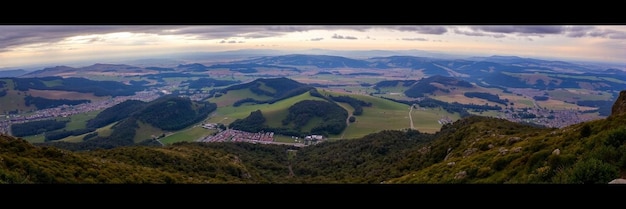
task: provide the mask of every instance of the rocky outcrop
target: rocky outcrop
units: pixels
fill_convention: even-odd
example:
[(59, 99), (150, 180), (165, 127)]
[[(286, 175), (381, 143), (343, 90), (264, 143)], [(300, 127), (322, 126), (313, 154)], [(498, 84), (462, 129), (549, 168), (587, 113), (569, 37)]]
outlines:
[(626, 114), (626, 90), (624, 90), (620, 92), (619, 96), (612, 106), (612, 109), (611, 116)]

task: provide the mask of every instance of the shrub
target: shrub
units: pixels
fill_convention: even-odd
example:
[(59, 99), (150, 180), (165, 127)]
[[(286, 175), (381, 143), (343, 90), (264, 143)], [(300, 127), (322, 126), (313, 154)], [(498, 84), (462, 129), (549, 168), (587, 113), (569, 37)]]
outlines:
[(578, 162), (574, 165), (570, 175), (569, 174), (571, 183), (594, 184), (606, 184), (617, 177), (619, 177), (619, 169), (615, 166), (604, 162), (595, 158), (588, 158)]

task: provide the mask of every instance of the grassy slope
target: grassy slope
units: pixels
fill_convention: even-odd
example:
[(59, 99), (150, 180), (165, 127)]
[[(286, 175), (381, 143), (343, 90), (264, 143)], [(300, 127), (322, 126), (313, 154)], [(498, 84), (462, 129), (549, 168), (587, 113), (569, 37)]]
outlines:
[[(363, 107), (363, 115), (356, 116), (356, 122), (350, 124), (342, 134), (329, 137), (335, 139), (342, 139), (359, 138), (368, 134), (385, 130), (397, 130), (410, 128), (409, 113), (409, 106), (407, 105), (380, 98), (367, 95), (348, 94), (336, 92), (322, 91), (321, 94), (330, 94), (334, 96), (347, 95), (363, 101), (372, 103), (372, 107)], [(439, 130), (442, 126), (436, 121), (440, 118), (446, 116), (453, 120), (459, 119), (458, 113), (452, 114), (436, 109), (427, 109), (419, 111), (413, 111), (412, 115), (414, 122), (414, 127), (421, 132), (433, 133)]]
[(5, 114), (5, 112), (16, 110), (26, 111), (35, 110), (35, 105), (26, 106), (24, 102), (25, 93), (20, 91), (13, 90), (14, 86), (13, 80), (9, 79), (0, 79), (0, 80), (5, 81), (6, 85), (4, 89), (8, 89), (6, 95), (0, 98), (0, 114)]
[[(261, 110), (266, 119), (267, 119), (266, 124), (273, 125), (282, 124), (281, 122), (287, 114), (288, 108), (294, 104), (300, 101), (305, 100), (323, 100), (316, 97), (311, 96), (307, 91), (306, 93), (283, 100), (277, 102), (273, 104), (245, 104), (238, 107), (234, 107), (231, 105), (220, 107), (218, 107), (217, 111), (206, 122), (213, 123), (221, 123), (227, 125), (231, 123), (237, 119), (242, 119), (246, 117), (253, 111), (257, 110)], [(229, 93), (223, 96), (221, 97), (227, 97)]]
[[(112, 130), (111, 131), (111, 127), (115, 124), (115, 122), (106, 126), (96, 129), (96, 131), (100, 137), (105, 137), (110, 135)], [(90, 133), (85, 133), (87, 134), (84, 134), (76, 136), (70, 136), (60, 140), (70, 142), (82, 142), (85, 135), (89, 134)]]
[(240, 89), (238, 90), (233, 90), (229, 91), (225, 94), (219, 97), (209, 99), (210, 102), (216, 103), (218, 107), (232, 106), (233, 103), (239, 100), (247, 98), (251, 98), (253, 99), (262, 101), (271, 99), (271, 97), (269, 96), (263, 95), (259, 95), (255, 94), (248, 89)]
[[(456, 131), (442, 136), (437, 140), (459, 141), (458, 146), (452, 148), (444, 160), (423, 169), (417, 170), (401, 177), (387, 181), (391, 183), (519, 183), (548, 182), (557, 183), (570, 180), (577, 177), (573, 175), (573, 165), (592, 156), (596, 158), (612, 158), (605, 151), (618, 148), (606, 146), (605, 141), (607, 137), (618, 130), (623, 129), (626, 119), (623, 115), (619, 117), (595, 120), (577, 124), (558, 129), (521, 128), (508, 121), (483, 120), (479, 122), (468, 123), (462, 126), (457, 126)], [(588, 125), (591, 131), (588, 137), (581, 136), (581, 128)], [(600, 168), (595, 167), (587, 172), (595, 171)], [(603, 147), (603, 149), (592, 149), (592, 147)], [(618, 178), (620, 174), (615, 174), (614, 178)], [(554, 153), (558, 149), (558, 154)], [(578, 178), (588, 178), (579, 176)], [(611, 180), (606, 178), (606, 182)]]
[[(86, 127), (87, 121), (95, 117), (98, 113), (103, 110), (94, 111), (88, 112), (78, 114), (67, 117), (58, 117), (54, 119), (61, 121), (62, 120), (66, 120), (70, 121), (66, 124), (65, 130), (71, 130), (82, 129)], [(32, 143), (37, 143), (44, 142), (45, 137), (42, 133), (37, 135), (22, 137), (26, 140)], [(82, 141), (82, 138), (85, 134), (77, 136), (70, 136), (59, 140), (67, 141), (71, 141), (73, 142), (78, 141)]]
[(177, 132), (160, 139), (161, 143), (166, 144), (172, 144), (178, 142), (187, 141), (191, 142), (201, 138), (212, 134), (217, 132), (217, 130), (210, 130), (203, 128), (200, 126), (194, 126)]
[(138, 120), (138, 123), (139, 127), (136, 131), (135, 137), (134, 138), (134, 142), (137, 143), (141, 142), (148, 139), (151, 139), (165, 133), (166, 132), (162, 130), (151, 125)]

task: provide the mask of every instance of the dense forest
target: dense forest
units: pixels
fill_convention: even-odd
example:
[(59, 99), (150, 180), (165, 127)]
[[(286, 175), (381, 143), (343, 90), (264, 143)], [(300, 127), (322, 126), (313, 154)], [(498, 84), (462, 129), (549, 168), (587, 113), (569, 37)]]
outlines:
[(207, 117), (209, 113), (217, 109), (217, 105), (213, 103), (196, 101), (198, 102), (193, 102), (188, 98), (179, 97), (175, 95), (165, 95), (149, 103), (138, 112), (135, 115), (138, 119), (164, 130), (179, 130), (195, 123), (199, 122)]
[(465, 92), (464, 95), (465, 96), (469, 98), (476, 98), (485, 99), (485, 100), (506, 105), (508, 105), (509, 101), (508, 99), (500, 99), (500, 96), (485, 92)]
[(335, 103), (325, 101), (309, 100), (303, 100), (293, 105), (289, 108), (289, 112), (286, 118), (282, 122), (283, 126), (293, 127), (296, 130), (301, 131), (303, 127), (309, 123), (314, 117), (322, 117), (322, 122), (314, 125), (309, 134), (315, 134), (328, 136), (330, 134), (340, 134), (347, 126), (345, 121), (348, 119), (348, 112), (343, 108)]
[[(257, 132), (271, 132), (291, 136), (304, 136), (312, 134), (323, 135), (327, 136), (330, 134), (339, 134), (347, 127), (346, 122), (348, 115), (346, 110), (333, 102), (310, 100), (303, 100), (293, 105), (289, 108), (286, 118), (282, 120), (282, 127), (270, 127), (265, 124), (266, 119), (263, 115), (262, 111), (258, 110), (251, 112), (250, 115), (242, 119), (237, 119), (230, 124), (228, 128), (256, 133)], [(318, 122), (312, 120), (317, 117), (323, 119)], [(311, 127), (310, 130), (304, 130), (305, 126)]]
[(11, 78), (15, 83), (15, 90), (26, 91), (29, 89), (48, 90), (54, 90), (71, 91), (85, 93), (92, 93), (96, 96), (125, 96), (134, 95), (136, 92), (144, 90), (145, 87), (138, 85), (127, 85), (123, 83), (114, 81), (96, 81), (83, 78), (72, 77), (68, 78), (56, 77), (39, 77), (35, 78)]
[(431, 94), (438, 90), (445, 92), (449, 92), (449, 89), (441, 89), (431, 84), (432, 83), (439, 83), (445, 86), (454, 87), (459, 87), (472, 88), (473, 86), (472, 84), (466, 81), (457, 79), (452, 77), (447, 77), (438, 75), (434, 75), (429, 77), (420, 79), (412, 85), (406, 90), (404, 92), (405, 95), (412, 98), (423, 97), (427, 94)]
[(231, 123), (229, 124), (228, 128), (238, 130), (255, 133), (265, 131), (267, 131), (269, 127), (268, 126), (264, 124), (266, 120), (261, 111), (262, 110), (255, 110), (257, 111), (252, 111), (248, 116), (242, 119), (237, 119)]
[(33, 105), (38, 109), (43, 109), (52, 108), (64, 105), (70, 105), (70, 106), (84, 103), (88, 103), (92, 101), (88, 100), (80, 100), (58, 99), (51, 99), (40, 97), (34, 97), (30, 95), (26, 95), (28, 96), (24, 97), (24, 102), (26, 106), (30, 106)]
[(95, 117), (87, 121), (86, 128), (99, 128), (128, 117), (133, 113), (139, 110), (145, 106), (146, 102), (141, 101), (137, 100), (127, 100), (106, 109), (97, 114)]
[(371, 107), (372, 105), (371, 103), (356, 99), (352, 97), (348, 96), (335, 96), (329, 95), (329, 98), (337, 102), (342, 102), (347, 103), (354, 108), (354, 110), (352, 114), (358, 116), (358, 115), (362, 115), (363, 111), (363, 107)]
[(69, 121), (65, 120), (63, 121), (59, 121), (55, 119), (48, 119), (46, 120), (42, 120), (32, 121), (21, 123), (16, 123), (11, 125), (11, 131), (12, 135), (18, 137), (34, 135), (40, 134), (45, 132), (50, 131), (61, 129), (66, 127), (66, 125)]
[[(138, 144), (152, 146), (161, 144), (153, 139), (149, 138), (136, 142), (135, 137), (140, 122), (144, 122), (156, 128), (163, 130), (179, 130), (201, 121), (206, 118), (208, 114), (216, 110), (217, 106), (215, 103), (196, 101), (192, 101), (186, 97), (181, 97), (174, 95), (167, 95), (150, 102), (145, 102), (134, 100), (129, 100), (113, 106), (102, 111), (94, 118), (88, 121), (85, 129), (69, 131), (63, 130), (50, 133), (43, 144), (47, 145), (75, 151), (82, 150), (107, 149)], [(72, 142), (54, 141), (60, 137), (65, 136), (75, 136), (91, 132), (98, 128), (105, 126), (114, 122), (110, 136), (89, 135), (84, 137), (85, 141), (77, 143)]]
[(308, 91), (315, 89), (314, 87), (283, 77), (279, 78), (257, 79), (251, 82), (230, 86), (222, 89), (212, 90), (211, 94), (218, 94), (216, 93), (225, 94), (230, 90), (248, 89), (252, 92), (258, 95), (272, 97), (268, 100), (258, 100), (251, 98), (245, 98), (235, 102), (233, 106), (239, 106), (246, 103), (261, 104), (272, 104), (278, 101), (295, 96), (299, 95)]

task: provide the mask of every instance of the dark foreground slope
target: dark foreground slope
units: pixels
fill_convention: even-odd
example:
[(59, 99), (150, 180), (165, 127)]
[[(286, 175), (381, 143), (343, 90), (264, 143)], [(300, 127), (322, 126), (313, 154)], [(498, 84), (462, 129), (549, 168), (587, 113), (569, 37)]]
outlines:
[[(52, 147), (43, 147), (33, 146), (24, 140), (0, 134), (0, 183), (7, 184), (54, 183), (103, 183), (107, 184), (130, 183), (144, 183), (155, 184), (176, 183), (180, 184), (233, 183), (259, 183), (270, 182), (262, 176), (267, 175), (271, 176), (271, 172), (258, 171), (255, 167), (265, 167), (269, 170), (273, 169), (270, 162), (287, 162), (284, 147), (247, 144), (221, 144), (217, 147), (212, 147), (207, 144), (182, 144), (162, 148), (138, 146), (123, 147), (107, 150), (99, 150), (84, 152), (73, 152)], [(277, 171), (287, 174), (287, 166), (278, 167)], [(241, 155), (236, 152), (244, 152), (249, 153)]]
[[(389, 183), (541, 183), (576, 184), (580, 183), (605, 184), (615, 179), (625, 177), (626, 163), (626, 91), (622, 91), (614, 105), (612, 115), (607, 118), (573, 125), (559, 129), (535, 128), (523, 126), (499, 119), (474, 117), (467, 118), (443, 128), (436, 140), (427, 150), (447, 148), (447, 155), (436, 163), (423, 169), (413, 171), (403, 177), (390, 180)], [(442, 146), (435, 143), (447, 145)]]

